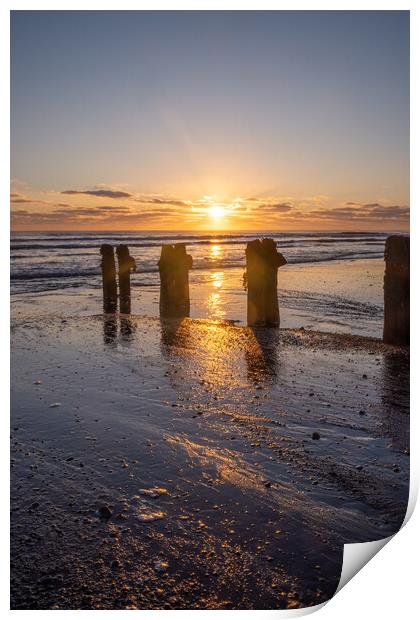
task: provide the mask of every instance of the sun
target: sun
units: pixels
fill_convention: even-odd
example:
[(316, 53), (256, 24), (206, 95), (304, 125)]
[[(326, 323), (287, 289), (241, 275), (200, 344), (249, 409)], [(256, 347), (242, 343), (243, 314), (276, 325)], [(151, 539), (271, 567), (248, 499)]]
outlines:
[(211, 217), (215, 219), (219, 219), (224, 217), (226, 213), (225, 209), (221, 206), (217, 205), (213, 205), (209, 207), (208, 208), (208, 215)]

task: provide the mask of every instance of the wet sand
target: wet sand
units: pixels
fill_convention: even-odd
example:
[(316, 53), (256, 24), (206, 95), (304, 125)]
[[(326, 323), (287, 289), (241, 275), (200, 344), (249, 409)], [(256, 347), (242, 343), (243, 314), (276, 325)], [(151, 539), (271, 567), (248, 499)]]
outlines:
[(280, 609), (315, 605), (332, 597), (340, 579), (344, 543), (382, 539), (397, 531), (404, 518), (408, 496), (409, 466), (408, 352), (373, 339), (289, 329), (257, 331), (224, 323), (188, 319), (167, 321), (139, 316), (29, 317), (22, 314), (12, 322), (12, 512), (12, 609), (136, 608), (143, 609)]

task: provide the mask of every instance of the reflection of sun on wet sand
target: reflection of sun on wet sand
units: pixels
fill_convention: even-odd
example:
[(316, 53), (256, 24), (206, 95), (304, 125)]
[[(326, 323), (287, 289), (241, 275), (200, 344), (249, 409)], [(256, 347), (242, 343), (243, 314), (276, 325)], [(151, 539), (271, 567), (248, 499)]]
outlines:
[(340, 579), (343, 543), (383, 538), (396, 531), (404, 518), (408, 491), (408, 351), (370, 339), (297, 330), (250, 329), (209, 321), (107, 315), (92, 318), (21, 318), (14, 322), (12, 417), (12, 608), (291, 608), (317, 604), (331, 597)]
[(222, 307), (223, 296), (221, 293), (221, 287), (223, 286), (225, 275), (222, 271), (217, 271), (210, 274), (210, 281), (211, 289), (208, 295), (208, 297), (205, 303), (208, 310), (209, 315), (218, 320), (222, 320), (226, 318), (226, 310)]

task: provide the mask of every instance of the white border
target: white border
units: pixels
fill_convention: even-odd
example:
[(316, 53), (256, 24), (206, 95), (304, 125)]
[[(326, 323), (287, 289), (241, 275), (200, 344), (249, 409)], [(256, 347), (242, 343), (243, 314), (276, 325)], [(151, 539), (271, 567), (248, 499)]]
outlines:
[[(286, 2), (240, 0), (186, 1), (121, 1), (117, 3), (107, 0), (62, 2), (44, 1), (21, 1), (9, 2), (5, 0), (0, 11), (0, 39), (2, 79), (1, 112), (0, 118), (2, 142), (0, 166), (2, 206), (0, 210), (1, 254), (0, 289), (2, 293), (3, 316), (0, 322), (1, 336), (0, 376), (3, 400), (1, 437), (3, 442), (1, 476), (4, 498), (9, 496), (9, 432), (8, 421), (9, 399), (9, 301), (8, 293), (9, 237), (9, 96), (9, 10), (218, 10), (411, 10), (411, 170), (411, 196), (412, 214), (411, 218), (412, 262), (415, 268), (419, 263), (419, 246), (417, 239), (419, 220), (419, 201), (418, 114), (414, 112), (420, 109), (418, 89), (420, 35), (418, 9), (414, 1), (408, 2), (387, 1), (319, 2), (302, 1)], [(339, 592), (319, 613), (320, 619), (353, 618), (356, 613), (368, 618), (370, 614), (384, 618), (412, 618), (419, 604), (417, 578), (419, 568), (417, 556), (420, 518), (418, 509), (402, 531), (396, 535), (382, 552), (351, 580), (351, 585)], [(419, 483), (418, 442), (419, 424), (418, 420), (419, 382), (414, 380), (417, 369), (418, 336), (413, 328), (412, 343), (414, 350), (412, 366), (411, 467), (410, 504), (415, 503)], [(1, 591), (1, 607), (8, 614), (19, 614), (24, 612), (8, 612), (9, 589), (8, 559), (9, 555), (9, 517), (4, 503), (0, 512), (3, 545)], [(293, 617), (318, 610), (319, 606), (305, 610), (275, 611), (237, 611), (233, 613), (256, 618), (278, 615)], [(229, 611), (180, 611), (141, 611), (142, 617), (165, 613), (166, 617), (216, 614), (226, 617)], [(413, 326), (420, 311), (418, 289), (414, 275), (412, 281), (412, 308)], [(117, 610), (108, 612), (96, 610), (95, 614), (109, 614), (129, 613)], [(93, 611), (67, 611), (72, 615), (77, 613), (79, 618)], [(27, 612), (36, 616), (45, 612)]]

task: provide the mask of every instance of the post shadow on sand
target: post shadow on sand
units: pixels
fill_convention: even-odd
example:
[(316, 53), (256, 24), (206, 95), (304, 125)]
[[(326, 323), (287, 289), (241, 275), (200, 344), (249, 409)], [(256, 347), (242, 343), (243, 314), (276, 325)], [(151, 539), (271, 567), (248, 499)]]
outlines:
[(186, 245), (182, 243), (175, 244), (166, 244), (162, 245), (160, 258), (158, 262), (160, 277), (160, 316), (164, 318), (167, 317), (184, 317), (189, 316), (190, 312), (189, 277), (189, 271), (192, 267), (193, 261), (192, 257), (186, 251)]
[[(129, 344), (133, 341), (136, 329), (135, 323), (131, 320), (130, 316), (118, 315), (115, 312), (113, 313), (104, 314), (103, 319), (103, 338), (104, 344), (108, 347), (115, 347), (118, 342)], [(119, 324), (119, 338), (118, 335), (118, 322)]]
[(258, 327), (249, 327), (248, 332), (247, 345), (245, 351), (245, 356), (248, 380), (255, 383), (266, 382), (270, 383), (274, 382), (279, 373), (280, 365), (279, 351), (280, 341), (280, 332), (276, 329), (270, 329)]
[(409, 438), (410, 428), (410, 368), (408, 351), (400, 350), (396, 349), (395, 351), (388, 351), (383, 356), (383, 361), (382, 374), (380, 386), (380, 392), (382, 404), (381, 419), (385, 431), (392, 441), (393, 448), (407, 452), (410, 444)]
[(103, 339), (104, 345), (109, 346), (116, 346), (117, 341), (118, 327), (117, 316), (114, 311), (110, 313), (104, 313), (103, 318)]
[(115, 312), (117, 307), (117, 293), (116, 270), (113, 246), (108, 244), (102, 244), (100, 248), (100, 253), (102, 257), (101, 262), (103, 289), (103, 304), (104, 312), (109, 313)]
[(247, 289), (247, 326), (278, 327), (280, 322), (279, 308), (277, 290), (277, 274), (278, 268), (287, 262), (283, 255), (277, 251), (274, 239), (263, 238), (262, 240), (257, 239), (247, 243), (246, 252), (246, 274), (245, 278)]
[(116, 251), (118, 259), (118, 270), (119, 288), (120, 310), (121, 313), (129, 314), (131, 311), (131, 297), (130, 274), (136, 270), (136, 264), (134, 258), (130, 256), (128, 246), (124, 244), (120, 244)]
[(190, 322), (183, 320), (187, 317), (161, 317), (160, 321), (161, 325), (161, 334), (162, 352), (165, 354), (171, 353), (172, 350), (178, 348), (189, 348), (190, 338)]
[(126, 316), (120, 315), (120, 335), (121, 341), (128, 344), (133, 341), (136, 330), (136, 326), (130, 317), (131, 316)]

